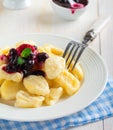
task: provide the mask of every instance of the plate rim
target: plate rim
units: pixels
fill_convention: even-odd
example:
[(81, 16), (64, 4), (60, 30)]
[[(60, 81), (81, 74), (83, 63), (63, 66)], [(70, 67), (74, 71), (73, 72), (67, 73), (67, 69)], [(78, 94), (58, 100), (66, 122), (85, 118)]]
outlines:
[[(105, 71), (106, 74), (104, 78), (105, 78), (105, 80), (103, 86), (103, 90), (102, 88), (99, 94), (98, 92), (98, 95), (92, 100), (90, 100), (92, 101), (88, 103), (90, 104), (85, 104), (87, 105), (82, 108), (83, 109), (93, 102), (94, 100), (95, 102), (95, 98), (96, 100), (103, 91), (107, 82), (108, 73), (107, 68), (107, 66), (102, 56), (100, 56), (97, 52), (92, 49), (93, 48), (88, 47), (88, 49), (92, 51), (94, 54), (95, 52), (95, 56), (96, 54), (98, 58), (99, 56), (99, 60), (100, 58), (102, 62), (104, 67)], [(68, 116), (74, 113), (74, 112), (68, 112), (68, 114), (64, 115), (66, 114), (63, 114), (59, 116), (55, 116), (48, 119), (49, 118), (41, 119), (36, 119), (36, 118), (32, 120), (28, 119), (29, 120), (24, 119), (26, 120), (22, 119), (16, 119), (18, 118), (14, 119), (14, 117), (10, 118), (8, 118), (3, 117), (0, 119), (3, 119), (15, 121), (23, 121), (21, 122), (25, 121), (27, 122), (31, 121), (29, 122), (36, 121), (43, 121), (55, 119), (63, 117)], [(20, 34), (15, 36), (20, 36), (24, 35), (28, 36), (26, 35), (39, 35), (46, 36), (44, 35), (51, 37), (55, 37), (62, 38), (70, 40), (76, 40), (71, 37), (66, 37), (68, 36), (54, 34), (48, 33), (26, 33), (24, 34)], [(74, 111), (77, 112), (81, 110), (81, 109), (77, 111)], [(77, 39), (76, 41), (78, 41)]]

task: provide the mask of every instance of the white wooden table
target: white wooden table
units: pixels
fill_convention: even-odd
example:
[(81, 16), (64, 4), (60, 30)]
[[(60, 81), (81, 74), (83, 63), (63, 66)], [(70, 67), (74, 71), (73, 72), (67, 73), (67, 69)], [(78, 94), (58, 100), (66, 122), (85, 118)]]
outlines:
[[(15, 33), (19, 34), (20, 33), (49, 33), (58, 34), (74, 38), (80, 40), (82, 40), (83, 34), (87, 31), (90, 26), (99, 16), (104, 15), (113, 15), (113, 0), (90, 0), (90, 5), (88, 9), (82, 17), (76, 21), (71, 22), (67, 21), (65, 21), (55, 16), (52, 9), (50, 5), (50, 0), (32, 0), (32, 6), (26, 9), (22, 10), (9, 10), (3, 7), (2, 4), (2, 0), (0, 0), (0, 36), (5, 35), (11, 35)], [(97, 52), (101, 54), (104, 59), (106, 63), (108, 68), (109, 74), (113, 77), (113, 26), (113, 22), (111, 22), (100, 34), (96, 39), (91, 46)], [(83, 126), (71, 129), (69, 130), (113, 130), (113, 118), (103, 120)]]

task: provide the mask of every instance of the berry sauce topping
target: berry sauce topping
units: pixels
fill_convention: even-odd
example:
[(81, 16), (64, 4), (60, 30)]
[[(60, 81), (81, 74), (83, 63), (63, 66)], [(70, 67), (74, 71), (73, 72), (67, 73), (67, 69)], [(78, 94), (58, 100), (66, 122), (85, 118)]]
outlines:
[(3, 61), (5, 60), (6, 62), (7, 60), (8, 59), (6, 55), (2, 54), (1, 56), (0, 54), (0, 60)]
[(45, 60), (49, 57), (47, 53), (43, 52), (39, 53), (38, 53), (37, 57), (37, 61), (40, 62), (45, 62)]
[(45, 77), (46, 75), (44, 71), (40, 70), (37, 70), (32, 72), (33, 75), (37, 75)]
[(3, 60), (4, 59), (4, 55), (1, 55), (0, 58), (0, 60)]
[(29, 44), (23, 44), (21, 45), (16, 49), (19, 55), (20, 54), (21, 54), (22, 51), (27, 48), (32, 49), (30, 50), (34, 53), (36, 50), (37, 52), (37, 47)]
[(38, 47), (33, 45), (27, 44), (23, 44), (18, 47), (16, 48), (11, 48), (9, 51), (8, 55), (6, 56), (8, 59), (8, 63), (7, 61), (6, 67), (5, 65), (2, 69), (8, 73), (9, 73), (22, 72), (24, 76), (25, 77), (32, 74), (33, 75), (40, 75), (45, 77), (46, 75), (44, 71), (42, 71), (45, 60), (49, 57), (47, 53), (43, 52), (40, 53), (37, 48)]

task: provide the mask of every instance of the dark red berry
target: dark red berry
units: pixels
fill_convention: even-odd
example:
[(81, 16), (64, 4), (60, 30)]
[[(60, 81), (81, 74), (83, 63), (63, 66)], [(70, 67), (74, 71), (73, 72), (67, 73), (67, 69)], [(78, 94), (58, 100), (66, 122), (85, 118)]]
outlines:
[(13, 65), (16, 64), (17, 64), (17, 60), (18, 56), (12, 56), (14, 57), (9, 57), (9, 63)]
[(34, 60), (27, 60), (25, 64), (25, 65), (29, 67), (33, 67), (34, 63)]
[(15, 48), (11, 48), (13, 49), (10, 49), (9, 54), (10, 55), (17, 55), (17, 50)]
[(17, 48), (16, 48), (19, 55), (20, 55), (22, 51), (26, 48), (30, 48), (33, 53), (36, 51), (36, 47), (32, 45), (24, 43), (24, 44), (21, 45)]
[(49, 56), (47, 53), (43, 52), (39, 53), (38, 53), (37, 57), (37, 61), (40, 62), (45, 62), (45, 61)]
[(30, 60), (34, 60), (35, 62), (36, 58), (36, 54), (35, 54), (31, 52), (31, 54), (25, 59)]
[(34, 46), (35, 50), (37, 50), (37, 46), (35, 44)]
[(7, 62), (8, 60), (8, 56), (7, 56), (3, 54), (1, 55), (0, 56), (0, 60), (5, 61)]
[(15, 66), (11, 64), (7, 64), (5, 68), (4, 68), (6, 72), (11, 73), (13, 73), (17, 71), (17, 70), (16, 66)]
[(10, 49), (8, 56), (8, 62), (11, 64), (16, 64), (17, 62), (18, 54), (16, 49), (12, 48), (13, 49)]

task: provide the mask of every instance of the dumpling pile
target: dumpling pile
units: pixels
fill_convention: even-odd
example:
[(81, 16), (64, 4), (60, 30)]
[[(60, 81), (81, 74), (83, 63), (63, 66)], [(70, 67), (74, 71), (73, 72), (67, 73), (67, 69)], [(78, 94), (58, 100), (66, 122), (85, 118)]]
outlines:
[(4, 49), (0, 51), (0, 95), (3, 100), (5, 100), (9, 101), (14, 100), (14, 105), (15, 107), (26, 108), (35, 108), (39, 107), (43, 105), (53, 105), (58, 102), (63, 95), (67, 95), (70, 96), (76, 93), (79, 89), (81, 85), (81, 81), (83, 80), (83, 72), (80, 65), (78, 63), (76, 66), (74, 70), (73, 71), (69, 70), (66, 69), (65, 60), (62, 56), (63, 52), (62, 49), (54, 47), (55, 46), (49, 45), (45, 45), (41, 47), (37, 47), (33, 42), (26, 41), (22, 41), (24, 42), (21, 42), (13, 48)]

